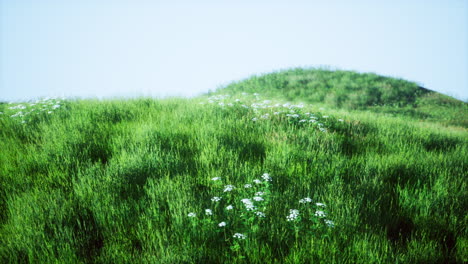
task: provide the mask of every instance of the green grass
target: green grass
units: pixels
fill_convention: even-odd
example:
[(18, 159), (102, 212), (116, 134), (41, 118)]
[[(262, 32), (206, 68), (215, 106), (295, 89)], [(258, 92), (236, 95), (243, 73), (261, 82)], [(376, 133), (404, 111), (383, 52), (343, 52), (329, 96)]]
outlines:
[[(467, 104), (416, 88), (412, 83), (377, 76), (344, 72), (331, 73), (323, 70), (291, 70), (235, 83), (210, 95), (192, 99), (62, 100), (49, 100), (33, 105), (23, 103), (24, 109), (9, 109), (19, 104), (0, 104), (0, 242), (0, 263), (466, 263), (468, 259), (468, 177)], [(369, 89), (400, 89), (395, 97), (381, 97), (375, 105), (356, 103), (351, 94), (339, 105), (327, 98), (344, 86), (355, 87), (359, 82), (352, 75), (381, 86), (368, 85)], [(312, 80), (312, 74), (326, 74), (330, 89), (299, 82), (292, 87), (302, 93), (292, 95), (275, 87), (276, 80), (289, 78), (292, 71), (298, 80)], [(249, 198), (257, 210), (249, 211), (241, 200)], [(298, 217), (288, 221), (291, 209), (299, 210)], [(10, 117), (20, 111), (26, 113), (38, 108), (28, 115)], [(288, 100), (295, 103), (296, 107), (282, 106)], [(324, 99), (314, 99), (317, 92), (325, 94)], [(235, 185), (235, 189), (225, 192), (226, 185)], [(264, 173), (269, 173), (271, 181), (263, 180)], [(312, 203), (299, 203), (308, 196)], [(245, 239), (233, 237), (237, 233), (244, 234)], [(212, 209), (212, 215), (206, 215), (205, 209)], [(316, 215), (317, 211), (324, 211), (325, 216)], [(221, 197), (220, 201), (212, 201), (212, 197)]]

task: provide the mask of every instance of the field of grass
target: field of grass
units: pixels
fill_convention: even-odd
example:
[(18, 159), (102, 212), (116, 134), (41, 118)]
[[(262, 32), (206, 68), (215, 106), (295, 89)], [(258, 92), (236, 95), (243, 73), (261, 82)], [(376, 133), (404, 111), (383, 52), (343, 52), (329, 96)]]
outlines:
[[(34, 102), (0, 103), (0, 263), (468, 263), (468, 163), (467, 104), (420, 88), (409, 82), (365, 74), (296, 69), (248, 79), (198, 98), (97, 100), (45, 99)], [(294, 74), (297, 84), (283, 83)]]

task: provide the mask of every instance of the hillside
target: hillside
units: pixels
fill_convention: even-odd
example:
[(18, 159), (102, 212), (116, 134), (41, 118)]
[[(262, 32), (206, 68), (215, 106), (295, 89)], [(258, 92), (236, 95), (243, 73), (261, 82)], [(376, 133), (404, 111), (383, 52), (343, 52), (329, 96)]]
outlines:
[[(252, 78), (232, 84), (211, 94), (191, 99), (156, 99), (96, 100), (44, 99), (32, 102), (0, 104), (0, 250), (0, 263), (468, 263), (468, 174), (468, 136), (466, 128), (466, 104), (419, 88), (414, 83), (366, 74), (296, 69)], [(353, 89), (357, 93), (375, 95), (372, 100), (363, 100), (348, 92)]]
[(245, 80), (233, 83), (219, 90), (219, 92), (236, 93), (242, 92), (259, 93), (267, 97), (277, 97), (292, 101), (301, 101), (313, 104), (322, 104), (332, 108), (342, 108), (348, 110), (368, 110), (374, 112), (411, 117), (417, 120), (428, 120), (449, 125), (462, 126), (468, 129), (468, 104), (463, 102), (419, 86), (415, 83), (404, 80), (381, 76), (371, 73), (358, 73), (350, 71), (334, 71), (322, 69), (304, 69), (298, 68), (257, 76), (253, 76)]

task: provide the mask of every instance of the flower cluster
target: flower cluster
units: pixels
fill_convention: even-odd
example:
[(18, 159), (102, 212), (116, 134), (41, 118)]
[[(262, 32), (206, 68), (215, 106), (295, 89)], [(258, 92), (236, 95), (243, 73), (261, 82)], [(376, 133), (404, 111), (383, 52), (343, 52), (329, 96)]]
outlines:
[(62, 106), (62, 101), (60, 101), (65, 99), (64, 98), (60, 99), (56, 98), (46, 98), (27, 103), (20, 103), (15, 105), (11, 102), (8, 104), (12, 105), (7, 108), (5, 113), (0, 112), (1, 115), (9, 116), (11, 118), (19, 120), (22, 123), (26, 123), (30, 121), (31, 117), (43, 113), (51, 114)]
[(269, 174), (268, 173), (264, 173), (261, 177), (267, 182), (272, 180)]
[[(266, 224), (269, 217), (273, 219), (269, 214), (272, 210), (270, 206), (271, 192), (270, 187), (273, 180), (269, 173), (264, 173), (250, 183), (244, 183), (236, 186), (243, 186), (243, 188), (237, 188), (231, 184), (224, 184), (220, 177), (211, 178), (212, 181), (220, 181), (213, 184), (217, 189), (215, 189), (216, 195), (211, 196), (212, 206), (210, 209), (205, 209), (200, 218), (196, 218), (195, 212), (191, 212), (186, 215), (190, 218), (193, 227), (200, 224), (207, 228), (216, 228), (216, 232), (223, 234), (226, 241), (232, 243), (234, 249), (240, 247), (239, 240), (243, 240), (247, 238), (254, 239), (258, 231), (262, 230), (261, 226)], [(331, 220), (327, 218), (328, 214), (326, 210), (327, 206), (323, 203), (313, 201), (311, 197), (306, 197), (299, 200), (299, 204), (297, 209), (290, 209), (284, 222), (287, 226), (295, 231), (296, 237), (300, 232), (320, 229), (327, 231), (323, 227), (333, 228), (336, 224)], [(225, 236), (228, 232), (235, 240), (230, 239)]]
[(241, 239), (245, 239), (247, 237), (243, 234), (239, 233), (236, 233), (232, 236), (235, 238)]
[(299, 215), (299, 210), (295, 209), (290, 209), (290, 214), (286, 217), (287, 221), (293, 221), (297, 219)]
[(224, 192), (229, 192), (233, 190), (234, 188), (235, 190), (235, 186), (231, 185), (226, 185), (224, 188)]
[(191, 223), (197, 224), (199, 222), (209, 226), (214, 226), (218, 228), (223, 228), (223, 232), (227, 232), (231, 229), (237, 231), (246, 231), (239, 233), (235, 233), (233, 237), (240, 239), (245, 239), (246, 235), (258, 229), (257, 227), (267, 215), (266, 211), (268, 203), (269, 185), (268, 182), (272, 181), (272, 178), (267, 172), (259, 177), (263, 180), (256, 179), (252, 181), (256, 184), (248, 183), (242, 184), (243, 188), (237, 188), (231, 184), (222, 184), (222, 177), (215, 177), (210, 179), (216, 182), (215, 186), (221, 188), (217, 192), (218, 195), (210, 197), (210, 200), (214, 203), (212, 209), (205, 209), (204, 214), (205, 216), (200, 219), (196, 219), (196, 213), (192, 212), (188, 213), (188, 217), (196, 220)]
[(307, 197), (305, 198), (304, 198), (300, 200), (299, 199), (299, 203), (311, 203), (312, 201), (312, 199), (308, 197)]
[[(309, 112), (303, 114), (302, 111), (306, 105), (302, 103), (297, 104), (285, 103), (279, 103), (281, 102), (274, 103), (270, 100), (266, 100), (260, 101), (258, 93), (252, 93), (253, 97), (247, 93), (242, 93), (243, 99), (236, 98), (233, 102), (231, 96), (226, 94), (222, 95), (215, 95), (208, 98), (208, 104), (212, 104), (222, 108), (239, 107), (243, 109), (249, 109), (248, 113), (254, 114), (256, 116), (246, 116), (253, 122), (257, 122), (271, 120), (275, 120), (286, 121), (290, 123), (295, 123), (303, 125), (308, 124), (322, 132), (326, 132), (328, 131), (325, 124), (329, 116), (318, 113), (314, 114)], [(338, 119), (339, 122), (343, 122), (343, 119)], [(203, 101), (199, 104), (205, 104)], [(320, 110), (324, 110), (322, 107)]]
[(212, 200), (210, 201), (217, 202), (218, 202), (223, 198), (219, 197), (214, 197), (210, 199)]
[[(311, 209), (314, 208), (309, 206), (305, 208), (307, 209), (305, 210), (313, 210), (313, 215), (317, 220), (318, 221), (324, 223), (329, 227), (334, 227), (334, 223), (332, 220), (326, 219), (325, 218), (327, 215), (326, 211), (325, 213), (326, 204), (318, 202), (316, 203), (315, 204), (315, 209)], [(304, 198), (299, 200), (300, 205), (301, 204), (308, 204), (312, 203), (312, 199), (310, 197), (306, 197)], [(288, 216), (289, 217), (292, 215)]]

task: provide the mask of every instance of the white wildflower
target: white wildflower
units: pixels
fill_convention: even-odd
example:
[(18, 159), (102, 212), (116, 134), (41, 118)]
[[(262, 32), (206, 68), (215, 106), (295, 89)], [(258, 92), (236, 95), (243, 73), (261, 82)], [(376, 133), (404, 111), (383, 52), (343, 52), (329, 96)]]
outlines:
[(321, 211), (319, 210), (315, 212), (315, 216), (321, 217), (325, 217), (326, 215), (324, 211)]
[(339, 122), (343, 122), (345, 120), (341, 119), (338, 119)]
[(219, 197), (214, 197), (210, 199), (212, 200), (210, 201), (217, 202), (218, 202), (223, 198)]
[(254, 122), (258, 120), (257, 118), (252, 118), (252, 122), (253, 120)]
[(196, 214), (192, 212), (188, 214), (188, 217), (196, 217)]
[(296, 209), (290, 209), (290, 214), (286, 217), (287, 219), (287, 221), (293, 221), (297, 219), (299, 215), (299, 211)]
[(258, 211), (255, 213), (258, 217), (263, 218), (267, 217), (266, 216), (265, 213)]
[(252, 211), (256, 210), (256, 208), (253, 204), (253, 202), (249, 199), (242, 199), (241, 201), (243, 202), (245, 206), (248, 211)]
[(221, 222), (217, 225), (220, 227), (222, 227), (226, 226), (226, 222)]
[(334, 222), (330, 220), (324, 220), (325, 224), (330, 227), (334, 227)]
[(316, 203), (316, 206), (321, 207), (326, 207), (326, 205), (322, 203)]
[(232, 205), (228, 205), (226, 208), (226, 210), (232, 210), (233, 208), (233, 206)]
[(254, 198), (253, 196), (253, 200), (258, 201), (263, 201), (264, 199), (263, 198), (259, 196), (255, 196)]
[(300, 200), (299, 199), (299, 203), (308, 203), (312, 202), (312, 199), (308, 197), (307, 197), (305, 198), (304, 198)]
[(268, 173), (264, 173), (261, 177), (265, 180), (263, 181), (271, 181), (272, 180), (269, 174)]
[(241, 239), (245, 239), (247, 237), (243, 234), (239, 233), (236, 233), (232, 236), (235, 238)]
[(252, 188), (252, 185), (250, 184), (246, 184), (245, 183), (244, 188)]
[(233, 190), (234, 188), (235, 190), (235, 186), (231, 185), (226, 185), (224, 189), (224, 192), (229, 192)]
[(257, 196), (261, 196), (265, 194), (264, 192), (256, 192), (255, 195)]
[(258, 179), (254, 179), (253, 182), (257, 184), (260, 184), (262, 182)]
[(206, 215), (212, 215), (212, 210), (210, 209), (206, 209), (205, 212)]
[(215, 177), (210, 180), (215, 181), (222, 179), (219, 177)]
[(252, 201), (250, 199), (244, 198), (246, 199), (242, 199), (241, 202), (245, 204), (252, 204)]
[(304, 119), (301, 120), (299, 120), (300, 123), (305, 122), (307, 121)]

